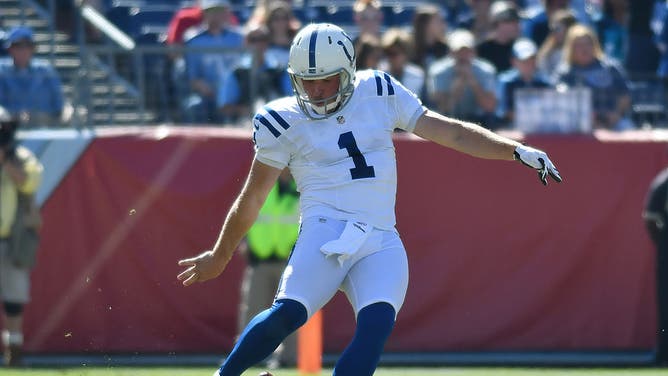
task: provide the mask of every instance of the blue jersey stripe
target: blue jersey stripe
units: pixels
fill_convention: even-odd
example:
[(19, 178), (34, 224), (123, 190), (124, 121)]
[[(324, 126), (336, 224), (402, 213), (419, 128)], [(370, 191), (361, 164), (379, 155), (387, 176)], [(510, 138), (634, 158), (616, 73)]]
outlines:
[(383, 92), (382, 87), (382, 83), (381, 78), (378, 73), (379, 72), (375, 72), (375, 77), (377, 93), (378, 96), (382, 96)]
[(256, 119), (265, 126), (266, 126), (269, 131), (277, 138), (282, 134), (263, 116), (261, 115), (256, 115)]
[(384, 77), (387, 83), (388, 91), (388, 95), (394, 95), (394, 90), (393, 86), (391, 82), (391, 79), (389, 75), (390, 74), (384, 73)]
[(276, 111), (271, 109), (267, 109), (268, 113), (276, 120), (283, 129), (287, 130), (290, 126)]
[(316, 43), (317, 39), (318, 29), (316, 28), (312, 33), (310, 37), (309, 44), (309, 73), (316, 73)]

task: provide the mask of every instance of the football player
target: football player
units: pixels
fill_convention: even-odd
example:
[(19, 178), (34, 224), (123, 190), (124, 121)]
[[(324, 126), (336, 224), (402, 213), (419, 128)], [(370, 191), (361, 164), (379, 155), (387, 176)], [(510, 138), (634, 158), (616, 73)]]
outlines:
[(516, 159), (537, 170), (542, 184), (547, 184), (548, 175), (560, 183), (559, 172), (544, 152), (503, 137), (477, 125), (446, 117), (425, 108), (417, 97), (386, 72), (370, 70), (355, 72), (355, 53), (350, 37), (340, 28), (331, 24), (312, 24), (305, 27), (295, 36), (290, 51), (288, 69), (295, 95), (270, 102), (253, 118), (254, 129), (255, 157), (244, 186), (229, 211), (213, 248), (195, 257), (178, 261), (185, 269), (177, 277), (187, 286), (217, 277), (225, 268), (239, 242), (254, 222), (268, 193), (285, 166), (290, 169), (300, 192), (301, 231), (278, 288), (274, 304), (250, 322), (216, 375), (237, 376), (272, 353), (285, 337), (305, 323), (308, 318), (326, 304), (340, 288), (345, 292), (355, 312), (357, 324), (354, 336), (334, 367), (335, 376), (355, 376), (372, 375), (403, 303), (408, 283), (408, 266), (405, 248), (395, 227), (396, 163), (392, 137), (395, 127), (456, 150), (480, 158), (507, 160)]

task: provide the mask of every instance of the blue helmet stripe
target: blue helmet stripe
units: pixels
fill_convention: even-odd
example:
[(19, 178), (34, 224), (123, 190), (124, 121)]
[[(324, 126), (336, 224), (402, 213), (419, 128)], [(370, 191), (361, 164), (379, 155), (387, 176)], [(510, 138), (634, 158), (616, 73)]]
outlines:
[(276, 111), (271, 109), (267, 109), (268, 113), (276, 120), (283, 129), (287, 130), (290, 126)]
[(309, 42), (309, 73), (316, 73), (316, 43), (318, 31), (317, 27), (312, 33)]

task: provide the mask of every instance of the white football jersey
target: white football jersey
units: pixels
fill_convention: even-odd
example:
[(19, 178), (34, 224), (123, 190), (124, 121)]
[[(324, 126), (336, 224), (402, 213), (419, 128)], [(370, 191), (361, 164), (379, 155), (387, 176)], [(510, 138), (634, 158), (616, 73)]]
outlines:
[(354, 93), (345, 107), (338, 113), (326, 119), (312, 120), (301, 111), (294, 96), (279, 99), (269, 103), (260, 110), (253, 119), (256, 160), (279, 169), (289, 167), (301, 194), (300, 203), (302, 218), (322, 216), (345, 220), (358, 220), (366, 222), (379, 229), (392, 230), (395, 225), (395, 207), (397, 178), (395, 153), (392, 137), (395, 127), (412, 132), (417, 120), (426, 110), (417, 97), (388, 74), (382, 71), (367, 70), (356, 73)]

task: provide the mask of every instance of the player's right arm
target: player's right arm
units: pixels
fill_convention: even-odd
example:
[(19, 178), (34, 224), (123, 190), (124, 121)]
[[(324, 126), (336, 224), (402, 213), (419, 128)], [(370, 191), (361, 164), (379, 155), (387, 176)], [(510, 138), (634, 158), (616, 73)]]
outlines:
[(263, 163), (255, 159), (252, 164), (249, 174), (242, 190), (229, 210), (216, 242), (212, 249), (204, 252), (197, 256), (179, 261), (179, 265), (188, 267), (176, 277), (186, 286), (190, 285), (196, 282), (203, 282), (216, 277), (221, 274), (230, 260), (234, 251), (243, 237), (254, 223), (267, 196), (282, 170)]

